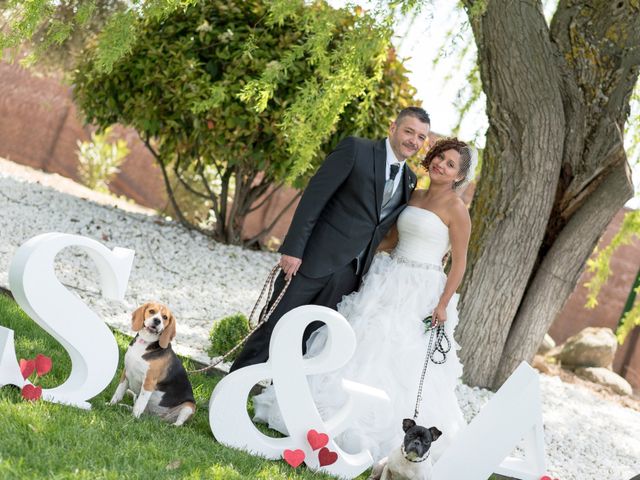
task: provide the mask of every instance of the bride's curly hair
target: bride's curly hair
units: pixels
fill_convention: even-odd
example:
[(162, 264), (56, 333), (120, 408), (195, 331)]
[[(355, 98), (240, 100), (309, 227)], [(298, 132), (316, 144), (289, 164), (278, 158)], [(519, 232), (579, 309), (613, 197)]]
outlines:
[(457, 189), (466, 184), (471, 178), (474, 172), (471, 171), (473, 153), (472, 149), (469, 145), (455, 137), (440, 139), (430, 148), (421, 164), (428, 172), (430, 165), (435, 157), (444, 152), (451, 149), (457, 151), (460, 155), (461, 160), (460, 165), (460, 170), (459, 174), (463, 176), (462, 179), (454, 183), (454, 189)]

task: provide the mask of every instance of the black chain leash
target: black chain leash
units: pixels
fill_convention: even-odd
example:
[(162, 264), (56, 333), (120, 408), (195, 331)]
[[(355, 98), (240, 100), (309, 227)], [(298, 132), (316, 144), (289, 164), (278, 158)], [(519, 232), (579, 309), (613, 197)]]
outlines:
[[(427, 369), (430, 362), (437, 364), (443, 364), (446, 360), (446, 354), (451, 350), (451, 342), (445, 331), (444, 325), (438, 325), (429, 327), (430, 332), (429, 341), (423, 369), (420, 380), (413, 419), (417, 420), (419, 413), (419, 409), (422, 399), (422, 392)], [(429, 316), (423, 321), (427, 324), (431, 326), (432, 316)], [(437, 360), (435, 357), (437, 351), (442, 357)], [(446, 343), (446, 348), (443, 343), (443, 339)]]

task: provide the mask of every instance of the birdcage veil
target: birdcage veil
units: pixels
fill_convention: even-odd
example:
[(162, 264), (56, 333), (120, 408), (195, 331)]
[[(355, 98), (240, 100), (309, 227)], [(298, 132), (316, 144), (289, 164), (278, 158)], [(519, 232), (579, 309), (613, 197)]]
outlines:
[(458, 150), (460, 157), (460, 171), (464, 173), (464, 178), (454, 183), (454, 188), (456, 191), (460, 191), (466, 187), (474, 178), (478, 163), (478, 154), (476, 149), (467, 145)]

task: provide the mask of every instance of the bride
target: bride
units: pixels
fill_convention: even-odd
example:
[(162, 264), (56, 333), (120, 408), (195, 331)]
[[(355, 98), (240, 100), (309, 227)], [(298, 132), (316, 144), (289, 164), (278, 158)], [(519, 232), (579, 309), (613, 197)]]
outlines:
[[(475, 170), (475, 151), (458, 139), (441, 139), (430, 149), (422, 163), (429, 173), (430, 183), (428, 190), (414, 190), (407, 206), (379, 248), (392, 254), (379, 253), (364, 278), (361, 290), (343, 298), (337, 309), (350, 323), (356, 334), (357, 346), (353, 358), (339, 371), (308, 377), (311, 391), (320, 415), (327, 420), (348, 400), (340, 385), (343, 378), (385, 390), (392, 403), (392, 417), (379, 412), (370, 412), (335, 440), (346, 451), (352, 453), (367, 448), (377, 461), (400, 445), (404, 434), (401, 428), (402, 420), (413, 415), (422, 371), (429, 341), (423, 320), (431, 314), (433, 324), (443, 325), (453, 347), (448, 353), (444, 364), (431, 364), (427, 369), (417, 423), (426, 427), (435, 426), (444, 434), (431, 448), (433, 457), (438, 458), (465, 423), (454, 392), (463, 368), (456, 354), (457, 345), (453, 339), (454, 329), (458, 321), (456, 291), (464, 275), (471, 224), (467, 209), (457, 192), (468, 183)], [(254, 397), (255, 420), (268, 423), (271, 428), (287, 433), (276, 402), (273, 387), (267, 387), (263, 393)], [(315, 331), (307, 344), (307, 356), (315, 356), (323, 349), (327, 334), (325, 327)], [(443, 272), (442, 259), (450, 249), (451, 266), (448, 276)]]

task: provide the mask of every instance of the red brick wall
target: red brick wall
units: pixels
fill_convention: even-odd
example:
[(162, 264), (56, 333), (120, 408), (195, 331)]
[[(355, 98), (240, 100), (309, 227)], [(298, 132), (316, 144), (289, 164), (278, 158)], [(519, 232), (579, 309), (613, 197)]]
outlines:
[[(591, 274), (585, 271), (580, 278), (576, 288), (548, 332), (557, 343), (561, 343), (584, 328), (592, 326), (597, 327), (609, 327), (615, 331), (624, 306), (640, 266), (640, 240), (636, 239), (630, 245), (622, 246), (614, 253), (611, 263), (612, 274), (600, 293), (598, 306), (593, 309), (585, 309), (587, 290), (584, 286)], [(626, 342), (619, 346), (614, 361), (614, 371), (621, 373), (621, 367), (626, 354), (632, 356), (625, 377), (635, 388), (640, 388), (640, 346), (638, 341), (633, 341), (633, 335), (629, 335)], [(603, 248), (609, 243), (619, 228), (626, 209), (621, 209), (606, 230), (599, 244), (599, 248)]]
[[(84, 141), (90, 138), (91, 127), (85, 127), (72, 100), (70, 87), (62, 85), (56, 79), (39, 77), (17, 65), (11, 65), (0, 62), (0, 156), (13, 161), (52, 173), (57, 173), (77, 180), (77, 140)], [(118, 136), (126, 139), (131, 152), (121, 167), (121, 171), (110, 185), (113, 193), (130, 197), (142, 205), (154, 208), (163, 208), (166, 203), (166, 195), (159, 168), (154, 164), (153, 158), (133, 130), (121, 128), (115, 130)]]

